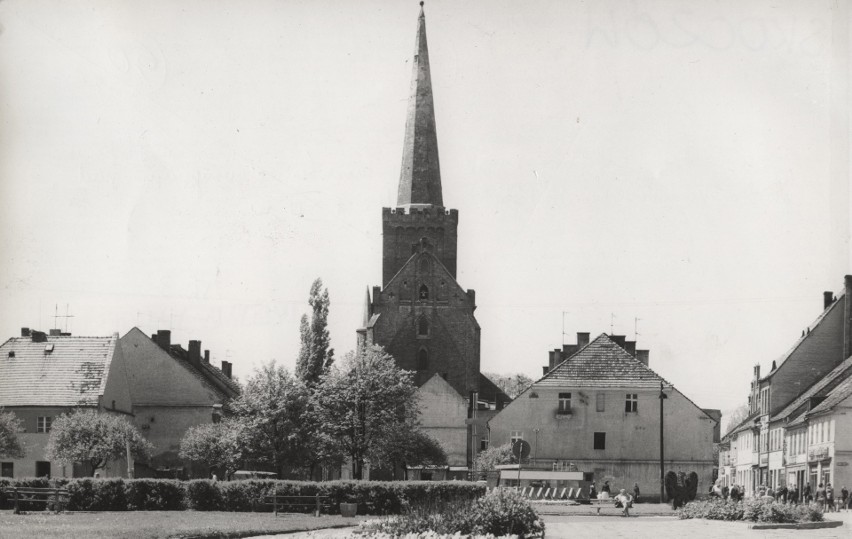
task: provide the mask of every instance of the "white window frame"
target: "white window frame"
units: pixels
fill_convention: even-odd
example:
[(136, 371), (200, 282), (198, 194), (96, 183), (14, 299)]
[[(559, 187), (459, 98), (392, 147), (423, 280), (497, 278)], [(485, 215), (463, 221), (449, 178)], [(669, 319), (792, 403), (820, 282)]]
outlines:
[(36, 433), (49, 433), (51, 429), (52, 425), (52, 416), (37, 416), (37, 426)]
[(561, 413), (571, 413), (571, 402), (572, 392), (560, 392), (558, 395), (558, 411)]
[(625, 413), (638, 413), (638, 394), (634, 393), (627, 393), (625, 400)]

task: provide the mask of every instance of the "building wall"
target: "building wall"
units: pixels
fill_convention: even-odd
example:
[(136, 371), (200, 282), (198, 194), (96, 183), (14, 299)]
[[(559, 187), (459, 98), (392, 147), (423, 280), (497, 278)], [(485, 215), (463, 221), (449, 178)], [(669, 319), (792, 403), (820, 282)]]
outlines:
[(109, 409), (125, 413), (130, 414), (132, 410), (130, 383), (128, 375), (127, 363), (119, 339), (116, 339), (115, 347), (112, 360), (109, 364), (104, 391), (100, 403), (102, 408)]
[(193, 367), (169, 355), (140, 330), (134, 328), (121, 338), (120, 342), (126, 361), (136, 425), (140, 431), (153, 445), (152, 457), (147, 467), (137, 465), (137, 475), (152, 475), (157, 468), (169, 468), (184, 467), (190, 475), (207, 477), (208, 471), (181, 460), (178, 456), (180, 441), (190, 427), (212, 422), (215, 408), (222, 405), (225, 399), (220, 393), (203, 380), (203, 375), (195, 371)]
[(435, 207), (428, 209), (411, 209), (407, 214), (403, 208), (382, 208), (383, 232), (383, 276), (382, 285), (388, 284), (393, 277), (404, 265), (413, 253), (412, 246), (418, 244), (422, 238), (426, 237), (434, 247), (434, 253), (448, 270), (454, 279), (456, 275), (457, 243), (458, 211)]
[[(640, 489), (653, 491), (659, 487), (659, 392), (655, 390), (592, 388), (579, 390), (568, 387), (545, 387), (534, 385), (489, 421), (492, 445), (500, 445), (510, 442), (512, 431), (520, 431), (532, 447), (531, 457), (537, 462), (568, 461), (587, 467), (580, 471), (595, 472), (596, 479), (602, 473), (623, 478), (631, 487), (633, 482), (640, 481)], [(665, 403), (664, 434), (667, 469), (689, 472), (696, 471), (705, 490), (712, 480), (713, 460), (713, 433), (715, 422), (677, 391), (670, 391)], [(571, 415), (557, 415), (559, 392), (572, 393)], [(638, 394), (638, 412), (625, 412), (625, 395), (629, 392)], [(606, 433), (604, 450), (594, 450), (594, 432)], [(598, 394), (604, 395), (604, 412), (597, 411)]]
[[(458, 393), (467, 397), (468, 393), (478, 389), (479, 373), (480, 329), (473, 315), (476, 297), (472, 291), (463, 291), (449, 273), (430, 252), (423, 251), (405, 265), (383, 290), (374, 289), (372, 312), (379, 315), (372, 329), (372, 342), (384, 347), (401, 368), (415, 372), (417, 385), (423, 384), (435, 374), (446, 373), (446, 379)], [(428, 351), (428, 364), (426, 368), (418, 368), (418, 354), (422, 348)], [(429, 327), (429, 335), (419, 336), (419, 321), (425, 319)], [(419, 298), (420, 285), (427, 285), (430, 297), (424, 301)]]
[[(11, 462), (13, 466), (13, 478), (36, 477), (36, 462), (41, 461), (47, 461), (44, 453), (49, 437), (49, 432), (45, 433), (37, 432), (38, 417), (50, 417), (53, 421), (60, 415), (72, 413), (79, 409), (98, 409), (93, 407), (50, 407), (34, 406), (32, 407), (8, 407), (4, 410), (13, 412), (22, 422), (25, 432), (18, 435), (25, 452), (25, 457), (21, 459), (12, 459), (0, 458), (0, 462), (6, 463)], [(50, 462), (50, 477), (81, 477), (90, 475), (90, 471), (84, 467), (77, 465), (64, 466), (56, 462)], [(126, 460), (122, 458), (112, 463), (98, 473), (103, 477), (126, 477)], [(99, 409), (103, 412), (109, 412)]]
[(467, 462), (467, 428), (466, 424), (468, 401), (460, 395), (445, 381), (440, 376), (436, 375), (417, 390), (419, 409), (421, 413), (420, 419), (424, 431), (438, 441), (447, 454), (449, 466), (465, 466)]
[(185, 467), (189, 476), (207, 477), (210, 471), (203, 468), (184, 461), (179, 457), (180, 441), (190, 427), (213, 422), (214, 407), (208, 406), (188, 406), (184, 407), (166, 406), (135, 406), (134, 410), (135, 414), (135, 424), (140, 431), (153, 445), (155, 449), (152, 453), (152, 458), (145, 468), (138, 466), (138, 476), (147, 475), (152, 475), (157, 468), (174, 468)]

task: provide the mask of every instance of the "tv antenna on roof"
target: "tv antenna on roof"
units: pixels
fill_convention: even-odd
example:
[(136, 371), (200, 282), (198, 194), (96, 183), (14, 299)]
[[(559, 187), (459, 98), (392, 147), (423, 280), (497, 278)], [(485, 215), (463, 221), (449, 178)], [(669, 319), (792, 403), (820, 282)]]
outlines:
[(65, 332), (68, 333), (68, 319), (74, 317), (74, 315), (68, 315), (69, 310), (69, 306), (70, 305), (66, 304), (66, 315), (58, 315), (58, 304), (55, 304), (54, 327), (54, 329), (60, 329), (58, 325), (58, 318), (65, 318)]
[(635, 316), (634, 321), (634, 341), (637, 341), (640, 334), (638, 332), (638, 323), (641, 319)]
[(614, 321), (615, 317), (614, 313), (611, 313), (611, 317), (610, 334), (609, 334), (610, 336), (613, 335), (614, 327)]

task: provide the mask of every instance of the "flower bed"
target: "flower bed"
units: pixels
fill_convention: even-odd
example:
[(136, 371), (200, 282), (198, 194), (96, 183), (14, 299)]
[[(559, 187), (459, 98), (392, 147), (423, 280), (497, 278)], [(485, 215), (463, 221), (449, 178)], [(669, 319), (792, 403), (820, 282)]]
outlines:
[(443, 503), (433, 501), (411, 505), (404, 514), (362, 524), (361, 532), (369, 537), (402, 536), (420, 537), (463, 536), (467, 537), (492, 536), (544, 537), (544, 524), (528, 501), (514, 491), (498, 489), (490, 494), (476, 500), (463, 503)]
[(745, 521), (765, 523), (788, 523), (821, 522), (824, 514), (814, 505), (790, 505), (768, 500), (750, 499), (739, 502), (714, 498), (706, 500), (693, 501), (678, 509), (677, 514), (680, 519), (702, 518), (710, 520)]

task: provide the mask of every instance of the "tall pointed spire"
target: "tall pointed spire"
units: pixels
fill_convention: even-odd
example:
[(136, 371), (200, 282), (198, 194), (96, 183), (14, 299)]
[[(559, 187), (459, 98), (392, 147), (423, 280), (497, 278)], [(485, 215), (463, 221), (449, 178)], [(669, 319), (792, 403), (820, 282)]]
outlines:
[(423, 2), (419, 2), (421, 6), (418, 22), (412, 78), (406, 121), (402, 162), (397, 205), (402, 206), (425, 206), (429, 205), (443, 207), (435, 118), (423, 7)]

